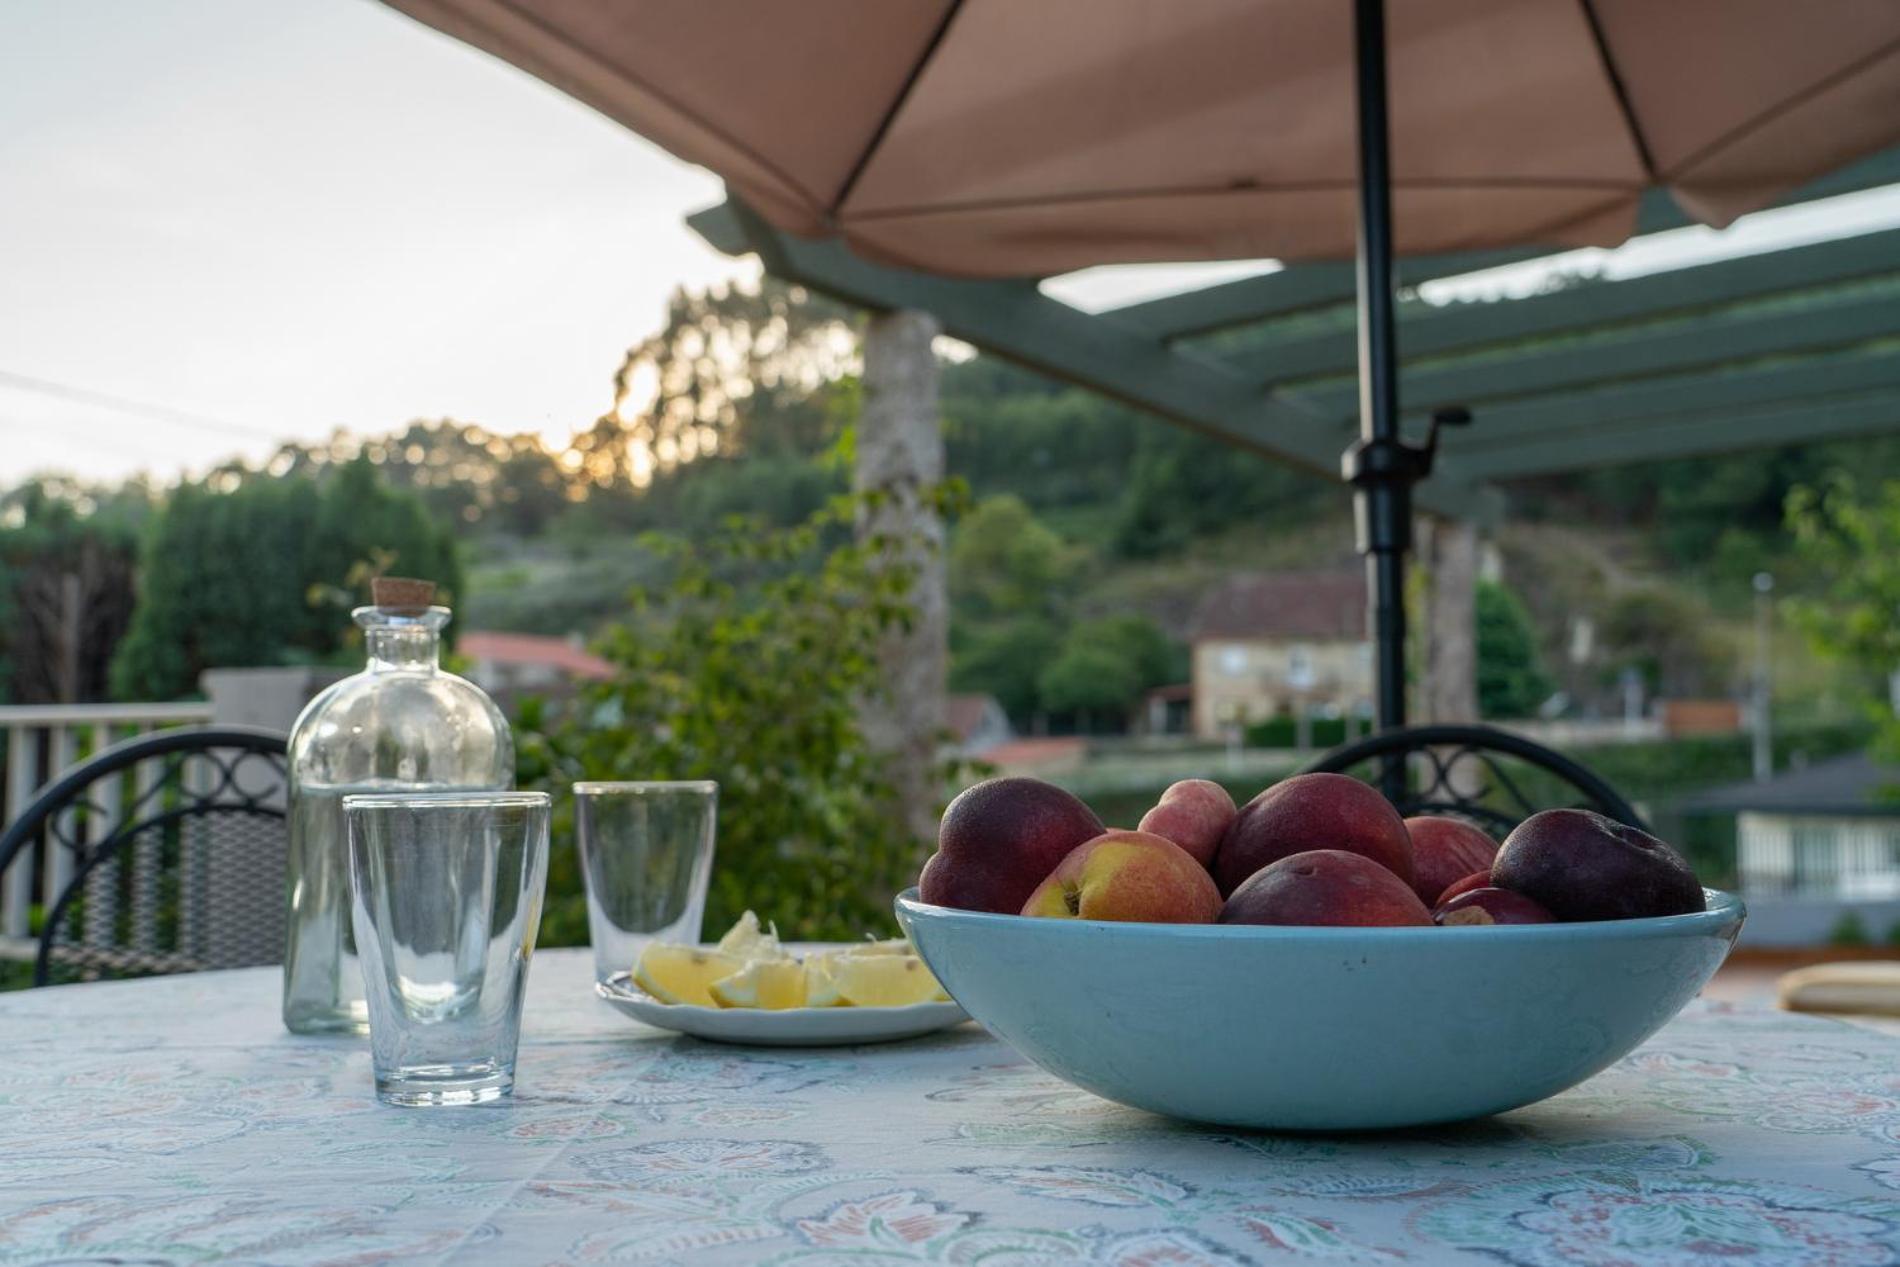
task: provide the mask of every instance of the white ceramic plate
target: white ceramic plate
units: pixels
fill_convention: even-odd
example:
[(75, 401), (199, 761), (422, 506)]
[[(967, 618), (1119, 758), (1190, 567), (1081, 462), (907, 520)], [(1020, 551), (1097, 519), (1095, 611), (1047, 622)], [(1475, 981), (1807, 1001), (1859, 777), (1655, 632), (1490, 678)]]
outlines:
[(833, 1007), (782, 1009), (723, 1008), (661, 1003), (632, 983), (628, 973), (620, 973), (594, 987), (598, 995), (622, 1013), (646, 1024), (711, 1041), (762, 1046), (830, 1046), (886, 1042), (921, 1036), (966, 1021), (968, 1015), (955, 1003), (931, 1002), (898, 1007)]

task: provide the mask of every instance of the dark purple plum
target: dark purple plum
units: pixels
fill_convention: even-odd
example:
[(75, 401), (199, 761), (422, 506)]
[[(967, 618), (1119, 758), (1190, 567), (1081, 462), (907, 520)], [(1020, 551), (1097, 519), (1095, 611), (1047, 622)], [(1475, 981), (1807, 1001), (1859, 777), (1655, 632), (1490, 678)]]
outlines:
[(1507, 837), (1491, 867), (1492, 884), (1533, 899), (1563, 921), (1591, 921), (1668, 916), (1705, 910), (1703, 889), (1686, 861), (1669, 845), (1642, 831), (1586, 809), (1553, 809), (1528, 817)]

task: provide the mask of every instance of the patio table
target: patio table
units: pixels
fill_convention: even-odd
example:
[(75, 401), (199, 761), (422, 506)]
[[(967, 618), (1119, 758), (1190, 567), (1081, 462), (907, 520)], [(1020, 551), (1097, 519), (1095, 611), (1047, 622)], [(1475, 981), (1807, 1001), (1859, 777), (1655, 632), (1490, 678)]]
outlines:
[(599, 1262), (1228, 1264), (1300, 1257), (1350, 1261), (1720, 1263), (1888, 1264), (1900, 1261), (1900, 1040), (1868, 1027), (1702, 1000), (1626, 1061), (1576, 1089), (1537, 1106), (1462, 1126), (1363, 1136), (1278, 1136), (1179, 1124), (1102, 1101), (1041, 1073), (974, 1025), (900, 1045), (801, 1051), (720, 1047), (639, 1027), (593, 999), (587, 953), (555, 950), (536, 957), (514, 1101), (476, 1109), (400, 1110), (374, 1102), (364, 1041), (294, 1037), (281, 1030), (274, 968), (0, 995), (0, 1262), (577, 1264)]

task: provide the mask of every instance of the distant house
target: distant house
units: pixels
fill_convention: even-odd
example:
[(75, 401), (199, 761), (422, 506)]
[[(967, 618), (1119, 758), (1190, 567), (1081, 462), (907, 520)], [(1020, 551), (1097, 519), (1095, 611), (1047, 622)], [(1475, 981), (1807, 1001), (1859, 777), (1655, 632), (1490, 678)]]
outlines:
[(1900, 784), (1900, 770), (1878, 764), (1865, 753), (1825, 760), (1766, 780), (1740, 783), (1685, 798), (1678, 807), (1689, 814), (1732, 813), (1736, 814), (1737, 867), (1742, 893), (1752, 897), (1792, 896), (1859, 901), (1900, 900), (1900, 804), (1885, 798), (1883, 790)]
[(977, 757), (1014, 740), (1016, 736), (1007, 714), (998, 700), (990, 694), (950, 695), (946, 701), (946, 724), (957, 752), (965, 757)]
[(1373, 687), (1364, 576), (1354, 570), (1237, 574), (1203, 597), (1191, 621), (1193, 730), (1196, 735), (1215, 739), (1231, 726), (1267, 720), (1282, 713), (1297, 713), (1302, 706), (1317, 714), (1339, 716), (1359, 708), (1370, 698)]
[(507, 632), (473, 630), (462, 633), (456, 643), (456, 653), (471, 662), (467, 676), (493, 696), (564, 694), (578, 681), (606, 679), (614, 674), (612, 663), (587, 651), (578, 637), (567, 638)]

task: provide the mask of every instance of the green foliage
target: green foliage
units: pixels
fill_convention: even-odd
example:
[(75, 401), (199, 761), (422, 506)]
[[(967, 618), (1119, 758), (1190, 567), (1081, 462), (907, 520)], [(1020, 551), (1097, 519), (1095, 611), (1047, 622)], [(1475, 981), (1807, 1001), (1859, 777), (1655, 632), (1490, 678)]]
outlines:
[(1831, 928), (1827, 938), (1827, 945), (1838, 947), (1867, 947), (1873, 942), (1866, 927), (1858, 912), (1850, 910), (1843, 913)]
[(1050, 712), (1080, 714), (1085, 728), (1093, 715), (1124, 711), (1142, 689), (1137, 667), (1110, 647), (1071, 637), (1065, 642), (1057, 657), (1039, 675), (1038, 688), (1042, 706)]
[[(878, 685), (877, 648), (885, 632), (912, 619), (908, 596), (914, 577), (902, 543), (882, 536), (857, 544), (846, 533), (855, 504), (842, 499), (803, 524), (775, 531), (754, 520), (732, 520), (717, 534), (694, 542), (654, 537), (647, 544), (668, 565), (666, 576), (633, 592), (633, 619), (608, 631), (599, 649), (618, 669), (612, 680), (586, 688), (573, 710), (556, 719), (538, 711), (522, 719), (519, 748), (522, 783), (559, 792), (579, 778), (714, 779), (720, 783), (718, 850), (706, 918), (710, 928), (724, 927), (749, 906), (772, 918), (789, 938), (853, 938), (889, 927), (891, 894), (911, 877), (920, 859), (894, 813), (894, 794), (886, 772), (859, 729), (857, 704)], [(551, 939), (569, 939), (585, 927), (579, 887), (570, 858), (551, 874), (546, 928)]]
[(1802, 560), (1809, 574), (1826, 580), (1822, 596), (1789, 604), (1795, 619), (1820, 653), (1850, 666), (1863, 677), (1869, 708), (1879, 727), (1879, 746), (1888, 757), (1900, 760), (1900, 722), (1883, 696), (1887, 676), (1900, 668), (1900, 540), (1900, 480), (1887, 480), (1869, 493), (1857, 492), (1844, 476), (1821, 486), (1797, 488), (1788, 498), (1787, 515)]
[(1027, 615), (977, 625), (965, 620), (955, 620), (952, 627), (952, 657), (949, 676), (950, 689), (964, 693), (988, 693), (995, 696), (1009, 716), (1026, 719), (1040, 708), (1040, 675), (1061, 650), (1061, 638), (1054, 622), (1046, 617)]
[(1003, 495), (981, 501), (957, 526), (948, 557), (948, 579), (955, 609), (977, 621), (1029, 612), (1053, 614), (1061, 610), (1076, 590), (1083, 554), (1037, 520), (1027, 505), (1017, 496)]
[(1486, 718), (1517, 718), (1530, 715), (1555, 688), (1541, 666), (1535, 632), (1528, 612), (1515, 593), (1498, 581), (1480, 580), (1475, 590), (1476, 662), (1477, 693), (1480, 715)]
[(1728, 692), (1735, 670), (1735, 649), (1715, 636), (1713, 617), (1706, 604), (1685, 591), (1661, 585), (1645, 585), (1625, 590), (1614, 598), (1603, 615), (1599, 630), (1609, 676), (1634, 667), (1651, 693), (1679, 697), (1718, 695)]
[[(1245, 739), (1248, 747), (1289, 749), (1297, 746), (1299, 738), (1298, 718), (1285, 713), (1251, 724), (1245, 728)], [(1346, 742), (1347, 723), (1345, 718), (1327, 718), (1314, 716), (1308, 719), (1310, 748), (1321, 750), (1333, 748)]]
[(151, 526), (144, 547), (139, 602), (111, 667), (114, 695), (131, 699), (173, 698), (194, 692), (203, 669), (322, 661), (337, 656), (352, 638), (346, 607), (362, 596), (360, 583), (372, 568), (435, 579), (447, 601), (461, 588), (452, 535), (432, 521), (417, 495), (389, 489), (370, 460), (362, 457), (320, 483), (309, 478), (241, 481), (226, 490), (204, 485), (181, 485)]

